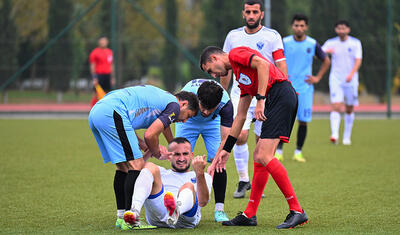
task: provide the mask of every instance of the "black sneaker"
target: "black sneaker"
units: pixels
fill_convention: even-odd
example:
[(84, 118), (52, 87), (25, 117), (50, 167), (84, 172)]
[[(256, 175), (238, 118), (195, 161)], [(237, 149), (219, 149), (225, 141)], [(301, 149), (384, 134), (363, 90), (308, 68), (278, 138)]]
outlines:
[(303, 213), (301, 213), (294, 211), (291, 210), (289, 214), (287, 216), (284, 222), (276, 227), (278, 229), (287, 229), (294, 228), (299, 225), (304, 225), (304, 223), (308, 223), (308, 217), (303, 209)]
[(236, 198), (244, 198), (245, 196), (246, 191), (251, 189), (251, 185), (250, 182), (240, 181), (239, 181), (237, 190), (234, 192), (233, 197)]
[(256, 226), (257, 224), (257, 220), (256, 216), (250, 217), (252, 218), (247, 218), (244, 214), (243, 212), (239, 212), (237, 216), (231, 220), (227, 221), (223, 221), (222, 224), (222, 225), (229, 226)]

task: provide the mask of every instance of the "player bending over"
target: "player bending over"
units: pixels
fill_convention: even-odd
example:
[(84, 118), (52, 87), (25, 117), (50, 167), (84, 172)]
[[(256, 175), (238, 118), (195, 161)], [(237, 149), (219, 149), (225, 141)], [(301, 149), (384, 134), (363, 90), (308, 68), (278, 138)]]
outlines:
[(256, 212), (270, 173), (288, 203), (290, 212), (283, 223), (277, 226), (278, 229), (293, 228), (308, 221), (308, 217), (298, 202), (297, 197), (291, 184), (286, 169), (273, 155), (280, 140), (288, 142), (296, 115), (297, 107), (297, 94), (286, 76), (276, 67), (257, 51), (246, 47), (237, 47), (226, 53), (217, 47), (206, 47), (200, 58), (200, 66), (203, 71), (207, 71), (211, 76), (216, 77), (227, 74), (231, 69), (240, 85), (241, 95), (238, 106), (238, 112), (234, 120), (228, 137), (221, 144), (212, 164), (207, 170), (211, 173), (225, 169), (227, 160), (244, 124), (253, 95), (258, 100), (254, 111), (256, 119), (262, 121), (261, 135), (254, 152), (254, 172), (250, 197), (246, 210), (231, 220), (222, 222), (223, 225), (232, 226), (257, 226)]
[[(169, 142), (173, 139), (172, 133), (169, 126), (173, 122), (182, 122), (195, 115), (198, 110), (198, 101), (196, 96), (189, 92), (179, 92), (175, 96), (165, 91), (153, 86), (146, 85), (130, 87), (110, 92), (93, 107), (89, 115), (89, 124), (100, 150), (104, 163), (111, 162), (116, 165), (116, 170), (114, 178), (114, 189), (117, 207), (117, 216), (116, 227), (126, 230), (126, 226), (122, 219), (125, 211), (130, 209), (133, 189), (138, 176), (145, 163), (146, 158), (153, 156), (157, 158), (167, 158), (169, 154), (164, 146), (159, 145), (159, 136), (162, 132)], [(146, 129), (144, 135), (144, 139), (139, 138), (134, 131), (138, 129)], [(141, 151), (145, 152), (144, 156)]]
[[(220, 144), (221, 140), (225, 140), (230, 130), (233, 120), (233, 106), (226, 91), (216, 81), (205, 79), (194, 79), (186, 84), (182, 90), (196, 94), (197, 94), (199, 101), (199, 107), (200, 111), (196, 116), (189, 118), (187, 122), (183, 123), (176, 123), (175, 136), (179, 136), (187, 138), (190, 142), (193, 150), (200, 135), (202, 136), (207, 150), (207, 161), (212, 162)], [(213, 187), (215, 199), (215, 207), (214, 218), (216, 222), (228, 221), (229, 219), (224, 211), (224, 204), (227, 181), (227, 175), (225, 169), (220, 172), (214, 172), (213, 177)]]
[[(210, 199), (212, 179), (210, 175), (204, 171), (206, 165), (205, 156), (196, 156), (194, 159), (190, 142), (186, 139), (182, 137), (177, 137), (171, 141), (168, 147), (168, 151), (172, 152), (170, 159), (172, 169), (167, 170), (151, 162), (147, 162), (141, 172), (135, 185), (132, 200), (132, 207), (130, 211), (125, 212), (124, 217), (125, 222), (133, 226), (140, 226), (139, 218), (141, 210), (144, 205), (147, 222), (151, 225), (160, 227), (175, 228), (193, 228), (197, 226), (201, 219), (201, 208), (207, 205)], [(191, 163), (194, 170), (189, 170)]]

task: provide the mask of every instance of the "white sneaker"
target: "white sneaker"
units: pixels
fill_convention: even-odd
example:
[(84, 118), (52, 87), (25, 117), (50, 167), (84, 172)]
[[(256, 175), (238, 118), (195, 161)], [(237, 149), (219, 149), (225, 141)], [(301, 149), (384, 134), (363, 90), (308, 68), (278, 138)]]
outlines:
[(346, 138), (347, 139), (343, 139), (343, 143), (342, 141), (343, 145), (351, 145), (351, 140)]

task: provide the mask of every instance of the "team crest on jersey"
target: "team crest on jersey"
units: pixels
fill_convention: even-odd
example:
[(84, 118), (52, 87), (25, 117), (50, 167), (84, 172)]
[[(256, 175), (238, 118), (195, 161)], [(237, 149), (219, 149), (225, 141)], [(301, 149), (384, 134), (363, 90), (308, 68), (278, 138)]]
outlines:
[(191, 178), (191, 181), (194, 185), (197, 181), (196, 177), (192, 177), (194, 178)]
[(263, 46), (264, 48), (264, 43), (263, 42), (259, 42), (256, 44), (258, 49), (261, 50), (262, 50)]
[(175, 114), (173, 111), (169, 116), (170, 121), (173, 122), (175, 119)]
[(241, 73), (239, 76), (238, 82), (244, 85), (250, 85), (252, 82), (250, 78), (246, 75)]
[(311, 48), (307, 48), (307, 53), (311, 53)]

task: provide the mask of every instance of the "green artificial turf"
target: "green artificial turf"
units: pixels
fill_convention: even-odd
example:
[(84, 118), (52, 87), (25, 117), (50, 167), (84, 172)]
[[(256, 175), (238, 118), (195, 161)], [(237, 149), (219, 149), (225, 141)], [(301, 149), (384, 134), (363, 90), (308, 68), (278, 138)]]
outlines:
[[(183, 234), (249, 234), (286, 233), (291, 232), (313, 234), (351, 234), (355, 233), (392, 234), (399, 234), (400, 222), (398, 214), (400, 210), (400, 122), (396, 120), (356, 120), (353, 132), (353, 146), (333, 145), (329, 142), (329, 120), (314, 120), (309, 126), (307, 138), (303, 153), (307, 160), (304, 164), (295, 162), (291, 159), (294, 149), (297, 127), (294, 128), (291, 144), (284, 146), (284, 163), (299, 200), (309, 216), (310, 223), (293, 231), (278, 231), (274, 227), (282, 222), (288, 213), (288, 208), (285, 200), (271, 176), (265, 190), (266, 198), (262, 199), (258, 212), (258, 227), (224, 227), (213, 221), (214, 199), (202, 210), (202, 221), (196, 229), (184, 230), (159, 229), (133, 232), (144, 234), (178, 233)], [(0, 233), (56, 233), (101, 234), (124, 233), (114, 228), (115, 218), (115, 202), (113, 190), (113, 179), (115, 168), (112, 164), (104, 164), (86, 120), (0, 120), (0, 209)], [(231, 218), (238, 212), (245, 209), (249, 195), (249, 191), (244, 199), (232, 199), (238, 179), (232, 155), (228, 163), (228, 186), (226, 195), (225, 210)], [(203, 142), (199, 141), (194, 154), (205, 154)], [(254, 135), (250, 135), (249, 149), (254, 150)], [(154, 161), (164, 166), (169, 166), (168, 162)], [(251, 157), (249, 167), (251, 175), (253, 167)]]

